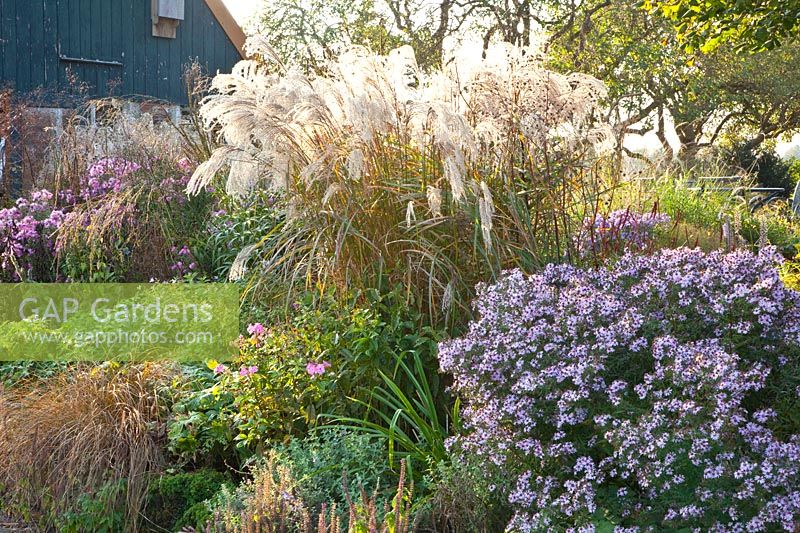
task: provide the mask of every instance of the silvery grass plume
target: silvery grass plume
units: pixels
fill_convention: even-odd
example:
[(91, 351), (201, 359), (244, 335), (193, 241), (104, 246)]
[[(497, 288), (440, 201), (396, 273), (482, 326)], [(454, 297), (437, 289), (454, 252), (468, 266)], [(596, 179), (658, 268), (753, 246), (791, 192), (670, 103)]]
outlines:
[(575, 147), (580, 140), (590, 139), (594, 148), (605, 150), (614, 137), (610, 126), (595, 121), (596, 110), (607, 92), (601, 81), (584, 74), (563, 75), (543, 69), (537, 60), (526, 57), (524, 50), (505, 43), (489, 49), (484, 60), (458, 61), (445, 71), (422, 74), (410, 46), (401, 47), (382, 57), (356, 46), (330, 63), (325, 76), (304, 75), (300, 70), (282, 64), (261, 35), (249, 39), (246, 50), (254, 58), (237, 63), (231, 74), (218, 74), (211, 83), (214, 93), (204, 101), (201, 111), (208, 127), (217, 130), (223, 145), (195, 172), (188, 190), (197, 193), (226, 165), (229, 169), (227, 191), (234, 195), (244, 195), (262, 180), (269, 186), (292, 188), (288, 182), (293, 174), (308, 180), (329, 180), (339, 173), (357, 181), (368, 166), (369, 142), (392, 135), (409, 141), (419, 149), (436, 148), (441, 159), (447, 184), (455, 200), (463, 199), (467, 185), (480, 195), (476, 181), (467, 182), (468, 170), (491, 162), (492, 151), (512, 134), (522, 134), (528, 142)]
[[(507, 267), (517, 250), (551, 238), (532, 233), (555, 232), (557, 243), (565, 242), (558, 227), (566, 196), (542, 191), (541, 183), (555, 189), (577, 180), (554, 174), (570, 164), (585, 168), (614, 143), (612, 128), (597, 119), (607, 89), (599, 80), (583, 74), (562, 75), (542, 68), (541, 60), (527, 50), (506, 44), (489, 49), (484, 59), (460, 55), (442, 71), (421, 72), (411, 48), (405, 45), (382, 57), (356, 46), (328, 62), (323, 74), (304, 74), (299, 68), (282, 64), (263, 37), (251, 37), (246, 46), (251, 58), (237, 64), (231, 73), (217, 75), (200, 111), (208, 129), (217, 133), (220, 146), (195, 172), (187, 188), (191, 194), (202, 189), (227, 169), (226, 192), (240, 198), (260, 187), (282, 190), (287, 201), (287, 228), (301, 218), (305, 226), (286, 242), (272, 244), (276, 257), (264, 263), (287, 267), (286, 250), (302, 250), (305, 274), (291, 273), (292, 280), (321, 275), (321, 264), (336, 270), (344, 283), (352, 283), (351, 273), (379, 264), (382, 273), (393, 265), (403, 271), (403, 283), (424, 285), (441, 299), (455, 277), (466, 287), (487, 267), (455, 263), (481, 260), (493, 262), (490, 272)], [(241, 275), (253, 248), (236, 261), (236, 275)], [(458, 247), (483, 246), (477, 253), (457, 253)], [(564, 156), (558, 171), (549, 162)], [(516, 241), (506, 248), (501, 244), (510, 239)]]

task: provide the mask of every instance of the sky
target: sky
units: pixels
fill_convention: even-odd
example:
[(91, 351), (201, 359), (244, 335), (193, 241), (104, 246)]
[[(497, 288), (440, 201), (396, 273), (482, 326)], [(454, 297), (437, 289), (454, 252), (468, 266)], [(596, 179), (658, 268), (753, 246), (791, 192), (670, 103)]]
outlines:
[(261, 0), (223, 0), (233, 16), (234, 16), (241, 26), (253, 12), (256, 7)]

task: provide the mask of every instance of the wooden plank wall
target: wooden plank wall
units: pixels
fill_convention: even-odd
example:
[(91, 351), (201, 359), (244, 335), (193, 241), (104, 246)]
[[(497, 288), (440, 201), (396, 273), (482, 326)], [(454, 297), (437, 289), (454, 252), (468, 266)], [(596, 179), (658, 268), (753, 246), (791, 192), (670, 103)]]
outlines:
[[(208, 72), (229, 71), (240, 55), (203, 0), (185, 0), (185, 20), (179, 24), (176, 40), (152, 37), (150, 0), (0, 0), (0, 86), (9, 86), (24, 94), (42, 87), (52, 100), (68, 99), (84, 89), (91, 96), (139, 96), (152, 97), (177, 103), (185, 103), (186, 97), (181, 77), (183, 66), (196, 57)], [(91, 64), (60, 59), (58, 54), (72, 58), (118, 62), (123, 66)], [(53, 105), (63, 105), (54, 100)]]

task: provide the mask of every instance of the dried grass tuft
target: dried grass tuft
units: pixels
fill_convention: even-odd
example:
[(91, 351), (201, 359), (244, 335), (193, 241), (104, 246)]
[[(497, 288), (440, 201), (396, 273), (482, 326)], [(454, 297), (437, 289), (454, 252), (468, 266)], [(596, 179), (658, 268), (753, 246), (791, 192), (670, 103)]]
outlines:
[(164, 463), (162, 455), (166, 411), (159, 394), (175, 371), (170, 367), (148, 364), (140, 366), (119, 368), (107, 366), (81, 370), (74, 374), (63, 374), (27, 391), (11, 390), (0, 395), (0, 446), (5, 454), (0, 466), (0, 491), (5, 511), (38, 523), (43, 527), (53, 527), (60, 515), (72, 509), (79, 496), (96, 487), (123, 480), (127, 490), (117, 497), (123, 501), (107, 501), (108, 510), (125, 506), (127, 530), (137, 531), (147, 486), (147, 477)]

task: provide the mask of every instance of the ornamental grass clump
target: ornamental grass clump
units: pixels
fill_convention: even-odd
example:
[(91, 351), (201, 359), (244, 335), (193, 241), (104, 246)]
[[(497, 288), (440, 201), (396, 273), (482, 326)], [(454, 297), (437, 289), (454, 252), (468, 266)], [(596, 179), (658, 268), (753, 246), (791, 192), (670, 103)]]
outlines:
[(601, 190), (598, 157), (614, 144), (614, 133), (599, 115), (606, 89), (599, 80), (582, 74), (563, 75), (544, 69), (536, 54), (508, 45), (491, 48), (485, 58), (469, 63), (462, 57), (446, 70), (423, 74), (407, 45), (381, 57), (357, 47), (330, 61), (319, 75), (305, 75), (297, 68), (281, 64), (263, 37), (249, 39), (247, 48), (254, 59), (238, 63), (231, 74), (217, 75), (200, 110), (209, 130), (217, 132), (221, 146), (196, 170), (188, 187), (191, 193), (213, 182), (220, 171), (228, 169), (227, 193), (244, 197), (259, 189), (282, 189), (287, 207), (286, 221), (264, 238), (244, 248), (235, 265), (258, 267), (259, 284), (280, 283), (274, 293), (285, 297), (287, 284), (302, 290), (318, 282), (329, 286), (371, 288), (402, 284), (434, 319), (458, 310), (468, 311), (465, 298), (477, 280), (491, 279), (505, 268), (517, 266), (529, 269), (571, 254), (573, 245), (570, 236)]
[[(176, 370), (168, 365), (145, 364), (141, 366), (121, 368), (110, 365), (61, 374), (29, 390), (15, 389), (0, 392), (0, 443), (4, 456), (0, 469), (0, 512), (34, 523), (44, 530), (54, 530), (65, 518), (65, 513), (78, 512), (82, 501), (96, 496), (99, 516), (120, 512), (126, 531), (137, 532), (142, 526), (140, 513), (144, 504), (149, 476), (163, 467), (163, 430), (168, 412), (166, 390)], [(116, 487), (121, 490), (102, 491), (101, 487)]]
[(800, 523), (800, 326), (800, 294), (783, 286), (776, 267), (780, 259), (773, 247), (759, 252), (709, 253), (686, 249), (662, 250), (650, 256), (627, 254), (611, 267), (592, 270), (552, 265), (531, 277), (512, 271), (495, 285), (481, 287), (475, 305), (478, 317), (465, 336), (440, 345), (441, 370), (453, 373), (453, 388), (462, 398), (466, 432), (453, 443), (486, 459), (511, 479), (503, 493), (516, 512), (508, 527), (513, 531), (593, 531), (595, 527), (618, 531), (796, 531)]

